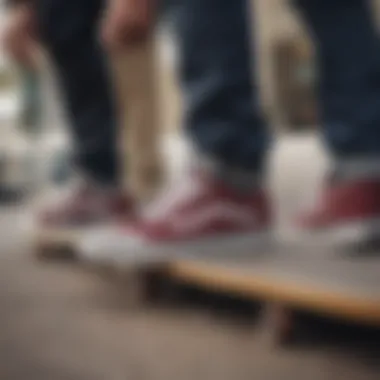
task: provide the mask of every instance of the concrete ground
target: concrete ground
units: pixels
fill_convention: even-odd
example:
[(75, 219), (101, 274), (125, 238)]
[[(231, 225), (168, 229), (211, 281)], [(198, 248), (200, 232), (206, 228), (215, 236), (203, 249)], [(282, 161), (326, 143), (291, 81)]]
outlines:
[[(0, 322), (2, 327), (0, 335), (0, 379), (9, 380), (192, 380), (283, 380), (295, 378), (313, 380), (368, 380), (380, 378), (379, 357), (367, 354), (354, 345), (349, 348), (338, 347), (328, 344), (288, 349), (271, 346), (262, 329), (252, 324), (241, 324), (212, 315), (205, 309), (143, 306), (129, 301), (126, 294), (90, 274), (74, 267), (39, 263), (32, 259), (30, 247), (23, 237), (27, 226), (25, 222), (26, 210), (22, 208), (12, 209), (8, 207), (1, 210), (0, 217)], [(318, 154), (313, 142), (296, 139), (290, 144), (282, 144), (275, 153), (275, 162), (286, 163), (285, 167), (275, 164), (276, 178), (287, 177), (287, 166), (294, 167), (291, 184), (305, 177), (294, 165), (313, 154)], [(311, 145), (305, 150), (295, 147)], [(288, 159), (284, 161), (282, 151)]]

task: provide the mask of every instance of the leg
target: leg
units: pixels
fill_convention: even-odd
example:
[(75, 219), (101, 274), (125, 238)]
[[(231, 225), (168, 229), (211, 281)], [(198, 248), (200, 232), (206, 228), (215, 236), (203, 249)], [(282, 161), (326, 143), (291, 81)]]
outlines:
[(78, 169), (97, 181), (104, 183), (115, 183), (118, 179), (118, 165), (116, 119), (116, 115), (111, 83), (105, 55), (98, 42), (98, 25), (102, 10), (102, 0), (81, 0), (77, 1), (53, 0), (41, 0), (36, 3), (38, 21), (43, 41), (54, 64), (59, 79), (71, 124), (71, 130), (76, 151)]
[(380, 203), (378, 195), (380, 185), (380, 43), (371, 14), (369, 1), (361, 0), (296, 0), (298, 6), (309, 27), (316, 46), (317, 57), (320, 69), (320, 94), (322, 119), (324, 134), (334, 159), (334, 181), (322, 195), (321, 207), (301, 221), (310, 227), (336, 227), (338, 241), (348, 238), (348, 242), (369, 238), (377, 230), (380, 217)]
[(363, 0), (296, 0), (300, 11), (309, 26), (317, 51), (317, 57), (320, 69), (320, 94), (322, 118), (326, 140), (334, 156), (339, 160), (362, 158), (380, 157), (380, 41), (372, 18), (369, 1)]
[(128, 218), (132, 212), (132, 202), (129, 196), (122, 193), (120, 186), (117, 135), (117, 109), (109, 67), (104, 53), (98, 42), (98, 25), (102, 10), (103, 0), (80, 0), (76, 1), (58, 0), (41, 0), (35, 3), (39, 28), (42, 40), (52, 60), (57, 73), (68, 113), (77, 158), (76, 162), (78, 171), (87, 179), (69, 197), (44, 211), (42, 215), (41, 231), (38, 244), (49, 248), (46, 253), (52, 248), (63, 246), (74, 248), (78, 232), (82, 234), (84, 229), (100, 224), (109, 225), (116, 218)]
[[(262, 185), (260, 175), (264, 168), (264, 157), (268, 140), (258, 102), (252, 71), (250, 35), (248, 24), (248, 1), (242, 0), (225, 1), (215, 0), (180, 0), (176, 11), (181, 63), (180, 71), (186, 109), (186, 128), (202, 157), (196, 168), (188, 172), (164, 193), (131, 229), (109, 231), (81, 242), (80, 249), (83, 258), (95, 261), (112, 260), (116, 263), (132, 260), (140, 261), (162, 260), (161, 254), (179, 254), (184, 247), (185, 252), (204, 253), (222, 248), (228, 252), (235, 252), (249, 245), (253, 250), (256, 243), (263, 241), (270, 229), (271, 217), (266, 193)], [(218, 246), (222, 240), (224, 247)]]
[(267, 146), (268, 138), (259, 103), (255, 78), (255, 52), (251, 37), (249, 1), (241, 0), (221, 2), (217, 0), (181, 0), (178, 9), (178, 33), (181, 61), (180, 73), (187, 104), (186, 127), (200, 154), (216, 160), (222, 165), (238, 169), (245, 169), (253, 172), (262, 170), (264, 156)]

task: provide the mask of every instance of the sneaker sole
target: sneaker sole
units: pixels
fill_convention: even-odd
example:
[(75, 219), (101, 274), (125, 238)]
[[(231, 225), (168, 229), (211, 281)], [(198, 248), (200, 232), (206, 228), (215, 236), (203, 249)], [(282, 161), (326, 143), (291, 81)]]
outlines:
[(345, 249), (359, 247), (376, 243), (380, 246), (380, 219), (373, 219), (371, 220), (347, 223), (342, 225), (337, 225), (324, 229), (311, 230), (309, 229), (292, 231), (290, 236), (295, 238), (294, 241), (305, 243), (309, 245), (311, 244), (315, 246), (318, 245), (322, 247), (330, 246)]
[(151, 245), (144, 245), (122, 249), (120, 247), (112, 252), (112, 248), (103, 251), (87, 249), (79, 249), (79, 255), (80, 259), (93, 265), (102, 265), (120, 267), (140, 267), (161, 265), (178, 260), (189, 260), (202, 258), (206, 258), (224, 257), (234, 255), (248, 255), (262, 252), (264, 254), (271, 248), (275, 241), (273, 231), (263, 231), (257, 234), (242, 234), (230, 236), (223, 236), (203, 239), (196, 241), (176, 243)]

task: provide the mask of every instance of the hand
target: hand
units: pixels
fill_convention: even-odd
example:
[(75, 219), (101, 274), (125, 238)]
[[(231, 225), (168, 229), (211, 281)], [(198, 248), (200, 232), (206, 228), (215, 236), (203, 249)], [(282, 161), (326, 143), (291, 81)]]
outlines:
[(149, 34), (154, 23), (155, 9), (155, 0), (110, 0), (109, 6), (106, 12), (101, 31), (102, 35), (102, 40), (106, 48), (110, 50), (119, 50), (126, 46), (137, 44), (145, 40)]
[(3, 37), (3, 43), (6, 53), (8, 53), (12, 59), (26, 66), (34, 66), (36, 57), (35, 19), (33, 10), (29, 5), (21, 4), (14, 7), (9, 13), (8, 18)]

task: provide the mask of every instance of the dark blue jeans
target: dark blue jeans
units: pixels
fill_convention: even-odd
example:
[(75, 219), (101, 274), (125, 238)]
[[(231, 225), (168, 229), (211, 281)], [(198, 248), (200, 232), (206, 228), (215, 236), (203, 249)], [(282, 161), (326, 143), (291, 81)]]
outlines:
[(76, 163), (79, 170), (101, 182), (114, 182), (118, 180), (117, 123), (112, 84), (109, 73), (106, 57), (98, 41), (99, 33), (99, 23), (104, 4), (104, 0), (37, 0), (36, 4), (40, 33), (46, 49), (52, 59), (62, 92), (64, 101), (68, 115), (76, 153)]
[[(180, 44), (181, 78), (187, 107), (186, 120), (187, 131), (202, 154), (213, 157), (223, 164), (241, 169), (262, 170), (269, 139), (267, 130), (259, 104), (256, 80), (251, 74), (255, 64), (255, 50), (250, 50), (250, 32), (248, 0), (177, 0), (177, 30)], [(296, 5), (309, 27), (317, 48), (317, 57), (320, 70), (320, 102), (324, 135), (333, 154), (340, 158), (353, 157), (380, 156), (380, 46), (367, 0), (295, 0)]]

